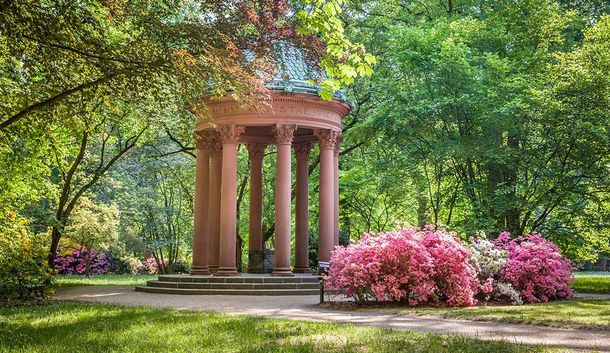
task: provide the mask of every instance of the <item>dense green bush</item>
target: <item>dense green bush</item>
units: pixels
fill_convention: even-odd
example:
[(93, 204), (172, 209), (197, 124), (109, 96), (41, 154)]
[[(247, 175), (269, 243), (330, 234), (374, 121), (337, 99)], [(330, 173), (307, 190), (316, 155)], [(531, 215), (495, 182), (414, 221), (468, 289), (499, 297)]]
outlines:
[(27, 222), (24, 218), (11, 211), (3, 211), (0, 220), (0, 303), (6, 303), (20, 301), (35, 301), (48, 299), (54, 292), (52, 272), (46, 263), (46, 249), (43, 238), (35, 235), (29, 230)]
[(190, 273), (190, 264), (184, 261), (179, 261), (175, 263), (173, 269), (174, 273), (179, 274), (186, 274)]

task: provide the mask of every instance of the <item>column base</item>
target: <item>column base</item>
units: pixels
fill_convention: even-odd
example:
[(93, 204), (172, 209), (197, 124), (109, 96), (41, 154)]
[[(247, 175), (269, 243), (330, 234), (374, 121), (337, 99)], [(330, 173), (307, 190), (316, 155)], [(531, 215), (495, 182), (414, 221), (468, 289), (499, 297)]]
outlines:
[(292, 272), (295, 273), (305, 274), (309, 274), (313, 272), (307, 267), (295, 267)]
[(210, 275), (210, 271), (208, 267), (198, 266), (194, 267), (193, 266), (190, 272), (191, 275)]
[(217, 272), (213, 273), (213, 276), (238, 276), (239, 274), (236, 269), (237, 268), (221, 268), (223, 267), (219, 268)]
[(218, 266), (216, 265), (210, 265), (209, 268), (209, 272), (212, 274), (216, 273), (218, 270)]
[(294, 276), (294, 274), (291, 270), (290, 268), (277, 268), (272, 271), (271, 276), (282, 277), (290, 277)]

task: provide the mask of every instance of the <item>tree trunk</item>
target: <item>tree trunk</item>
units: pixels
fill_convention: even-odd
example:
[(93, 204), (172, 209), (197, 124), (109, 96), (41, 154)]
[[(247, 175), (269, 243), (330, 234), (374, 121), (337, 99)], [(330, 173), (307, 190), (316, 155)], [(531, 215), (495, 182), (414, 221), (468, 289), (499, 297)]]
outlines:
[(86, 264), (85, 273), (85, 275), (88, 279), (90, 272), (91, 254), (92, 249), (91, 248), (87, 248)]
[[(512, 234), (521, 235), (522, 231), (520, 224), (520, 211), (517, 205), (517, 197), (516, 193), (517, 175), (518, 171), (517, 166), (517, 161), (515, 161), (506, 167), (504, 181), (509, 190), (507, 197), (507, 201), (509, 208), (506, 212), (506, 227)], [(508, 141), (508, 145), (509, 149), (513, 150), (513, 155), (519, 155), (519, 137), (514, 134), (509, 134)]]
[(55, 225), (54, 227), (53, 225), (52, 232), (51, 243), (48, 255), (47, 261), (49, 268), (53, 268), (56, 255), (61, 237), (62, 230), (59, 229), (59, 225)]

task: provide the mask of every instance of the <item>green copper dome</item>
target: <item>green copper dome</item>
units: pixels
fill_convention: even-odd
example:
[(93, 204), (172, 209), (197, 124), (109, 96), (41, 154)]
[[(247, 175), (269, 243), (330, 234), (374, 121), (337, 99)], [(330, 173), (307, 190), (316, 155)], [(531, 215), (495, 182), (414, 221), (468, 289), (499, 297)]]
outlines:
[[(281, 43), (276, 46), (278, 63), (278, 72), (273, 80), (269, 81), (266, 85), (269, 89), (276, 91), (281, 91), (287, 93), (297, 93), (318, 94), (320, 90), (319, 86), (307, 83), (308, 80), (317, 81), (326, 77), (324, 73), (310, 63), (301, 49), (291, 44), (285, 43)], [(346, 100), (342, 91), (336, 91), (333, 98), (342, 100)]]

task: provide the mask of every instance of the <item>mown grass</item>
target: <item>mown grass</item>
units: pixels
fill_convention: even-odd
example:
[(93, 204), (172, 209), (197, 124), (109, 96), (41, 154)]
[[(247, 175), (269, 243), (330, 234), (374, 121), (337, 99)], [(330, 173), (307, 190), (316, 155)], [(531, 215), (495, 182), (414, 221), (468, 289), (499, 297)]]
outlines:
[(147, 280), (157, 279), (157, 275), (140, 275), (118, 274), (107, 274), (103, 275), (92, 275), (88, 277), (81, 275), (60, 275), (56, 276), (56, 281), (59, 287), (91, 286), (133, 286), (145, 284)]
[(580, 274), (576, 274), (575, 279), (572, 283), (572, 288), (576, 291), (580, 293), (610, 294), (610, 275), (598, 274), (592, 274), (586, 275)]
[(400, 309), (400, 313), (440, 316), (444, 318), (491, 321), (532, 324), (559, 327), (586, 328), (592, 328), (610, 330), (610, 300), (590, 299), (574, 299), (538, 304), (530, 304), (518, 306), (479, 306), (463, 308), (431, 308), (433, 307)]
[(491, 342), (459, 337), (393, 331), (388, 329), (361, 327), (341, 324), (315, 323), (244, 316), (231, 316), (203, 313), (135, 307), (128, 308), (109, 305), (61, 302), (47, 306), (0, 308), (0, 352), (46, 353), (85, 352), (242, 352), (426, 352), (504, 352), (508, 353), (535, 352), (560, 352), (556, 349), (522, 345), (506, 342)]

